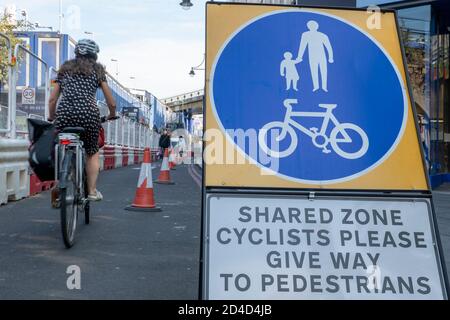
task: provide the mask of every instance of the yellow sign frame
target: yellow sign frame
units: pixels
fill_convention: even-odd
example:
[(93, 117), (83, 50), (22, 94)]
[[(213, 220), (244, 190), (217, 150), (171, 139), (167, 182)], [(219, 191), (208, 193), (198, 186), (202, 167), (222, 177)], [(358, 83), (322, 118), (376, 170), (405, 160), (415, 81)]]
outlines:
[[(382, 29), (368, 27), (367, 22), (369, 15), (375, 13), (360, 9), (320, 8), (291, 6), (227, 3), (214, 3), (208, 2), (206, 6), (206, 47), (205, 104), (204, 112), (205, 122), (205, 150), (204, 155), (205, 169), (205, 187), (249, 188), (319, 189), (328, 190), (380, 190), (429, 192), (431, 190), (422, 149), (419, 138), (416, 112), (412, 98), (409, 79), (406, 73), (404, 51), (400, 40), (396, 15), (394, 11), (384, 11), (380, 13)], [(241, 26), (258, 17), (276, 11), (297, 10), (306, 10), (313, 11), (334, 16), (359, 28), (371, 35), (384, 49), (400, 72), (403, 82), (407, 87), (408, 112), (405, 130), (395, 150), (381, 163), (373, 169), (358, 177), (346, 181), (334, 183), (305, 183), (271, 174), (250, 161), (233, 145), (226, 138), (213, 112), (210, 93), (210, 77), (213, 65), (223, 45)], [(218, 146), (222, 146), (221, 154), (227, 155), (220, 159), (215, 158)], [(219, 138), (216, 133), (220, 131), (223, 136)], [(217, 138), (222, 140), (218, 145)]]

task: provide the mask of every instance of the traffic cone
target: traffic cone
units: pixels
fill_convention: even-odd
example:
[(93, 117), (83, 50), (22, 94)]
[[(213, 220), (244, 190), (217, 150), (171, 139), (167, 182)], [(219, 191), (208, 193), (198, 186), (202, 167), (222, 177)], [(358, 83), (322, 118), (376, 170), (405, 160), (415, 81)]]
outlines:
[(153, 188), (152, 173), (151, 154), (149, 148), (144, 149), (144, 160), (141, 166), (140, 174), (134, 201), (133, 201), (132, 205), (126, 207), (125, 210), (134, 211), (157, 212), (162, 211), (160, 207), (156, 207)]
[(170, 150), (169, 161), (169, 166), (170, 170), (176, 170), (175, 156), (174, 153), (173, 149)]
[(170, 174), (169, 161), (168, 156), (168, 148), (166, 148), (164, 153), (164, 157), (162, 162), (160, 174), (158, 180), (154, 182), (156, 183), (163, 184), (173, 184), (175, 183), (171, 181)]

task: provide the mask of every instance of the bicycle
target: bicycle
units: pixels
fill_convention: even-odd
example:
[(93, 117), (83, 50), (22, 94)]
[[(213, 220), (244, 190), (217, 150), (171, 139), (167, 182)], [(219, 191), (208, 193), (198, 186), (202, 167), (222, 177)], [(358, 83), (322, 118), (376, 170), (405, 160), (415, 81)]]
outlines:
[[(86, 225), (90, 223), (90, 204), (88, 197), (87, 177), (85, 168), (86, 158), (86, 154), (80, 136), (85, 130), (81, 127), (67, 127), (58, 134), (57, 143), (55, 147), (55, 175), (59, 191), (59, 200), (58, 206), (60, 209), (62, 236), (66, 248), (71, 248), (74, 243), (79, 214), (84, 211), (85, 221)], [(101, 117), (101, 123), (108, 121), (106, 117)], [(119, 117), (115, 117), (108, 120), (114, 120)]]
[[(357, 159), (365, 155), (369, 147), (369, 140), (367, 134), (358, 126), (352, 123), (340, 123), (334, 115), (333, 110), (338, 106), (335, 104), (319, 104), (320, 108), (327, 109), (323, 112), (294, 112), (292, 105), (298, 103), (298, 99), (285, 99), (284, 104), (287, 110), (284, 121), (276, 121), (267, 123), (259, 132), (258, 139), (260, 147), (267, 155), (278, 158), (282, 158), (290, 156), (296, 149), (298, 144), (298, 137), (294, 128), (297, 128), (311, 138), (315, 147), (322, 149), (323, 153), (327, 154), (331, 153), (329, 146), (340, 156), (346, 159)], [(271, 149), (266, 142), (267, 136), (270, 131), (278, 128), (281, 134), (276, 137), (274, 141), (279, 142), (285, 139), (289, 133), (291, 139), (289, 146), (283, 151)], [(354, 152), (346, 152), (338, 145), (344, 143), (346, 144), (354, 142), (347, 131), (354, 130), (359, 136), (362, 142), (360, 149)], [(324, 118), (320, 130), (314, 127), (309, 129), (292, 119), (292, 117), (305, 117)], [(330, 122), (335, 125), (328, 137), (326, 133)], [(339, 133), (343, 138), (338, 138)]]

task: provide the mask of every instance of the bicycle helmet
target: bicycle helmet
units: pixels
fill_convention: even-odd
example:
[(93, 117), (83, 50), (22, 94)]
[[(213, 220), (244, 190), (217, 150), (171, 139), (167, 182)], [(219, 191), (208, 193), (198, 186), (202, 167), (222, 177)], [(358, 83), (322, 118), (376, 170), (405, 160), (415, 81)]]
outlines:
[(75, 48), (75, 54), (78, 56), (93, 56), (97, 61), (97, 55), (100, 51), (99, 47), (95, 41), (88, 39), (83, 39), (79, 40)]

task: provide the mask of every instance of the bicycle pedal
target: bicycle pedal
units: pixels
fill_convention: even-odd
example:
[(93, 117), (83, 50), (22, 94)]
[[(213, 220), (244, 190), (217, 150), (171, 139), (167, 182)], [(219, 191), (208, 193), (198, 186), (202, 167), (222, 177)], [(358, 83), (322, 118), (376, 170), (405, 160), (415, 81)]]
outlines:
[(309, 129), (311, 130), (310, 131), (314, 132), (315, 133), (319, 132), (318, 131), (318, 128), (314, 127), (313, 127)]
[(321, 151), (326, 154), (327, 154), (331, 153), (331, 150), (325, 149)]

